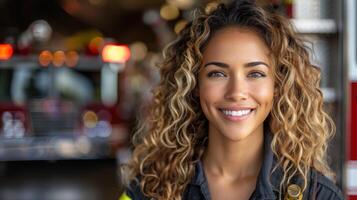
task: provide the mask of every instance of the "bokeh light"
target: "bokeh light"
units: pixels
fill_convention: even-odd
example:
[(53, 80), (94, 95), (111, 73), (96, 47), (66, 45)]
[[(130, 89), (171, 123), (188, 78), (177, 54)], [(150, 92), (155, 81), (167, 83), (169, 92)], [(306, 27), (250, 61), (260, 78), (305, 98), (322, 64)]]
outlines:
[(89, 47), (90, 52), (94, 54), (98, 54), (102, 49), (104, 45), (104, 39), (101, 37), (94, 37), (94, 38), (90, 40), (89, 44), (88, 48)]
[(58, 67), (62, 66), (65, 62), (66, 57), (64, 52), (62, 51), (56, 51), (53, 56), (53, 64), (57, 67)]
[(13, 49), (11, 45), (9, 44), (0, 44), (0, 60), (8, 60), (13, 54)]
[(135, 42), (130, 45), (131, 54), (132, 60), (137, 61), (143, 60), (146, 57), (148, 49), (145, 43), (138, 41), (139, 42)]
[(188, 22), (185, 20), (182, 20), (178, 21), (175, 25), (174, 30), (176, 34), (179, 34), (180, 33), (182, 29), (184, 29)]
[(53, 56), (51, 52), (47, 50), (45, 50), (41, 52), (39, 56), (39, 62), (41, 66), (45, 66), (46, 67), (52, 62), (53, 58)]
[(91, 111), (86, 111), (83, 115), (83, 123), (86, 128), (93, 128), (97, 125), (98, 121), (98, 117), (95, 112)]
[(77, 52), (75, 51), (68, 51), (66, 54), (66, 58), (65, 62), (68, 67), (73, 67), (77, 65), (79, 58), (79, 56)]
[(167, 0), (168, 3), (173, 5), (181, 9), (185, 9), (184, 10), (191, 8), (194, 4), (194, 0)]
[(103, 49), (102, 54), (102, 58), (104, 62), (115, 63), (124, 63), (129, 59), (131, 55), (130, 50), (126, 45), (106, 45)]
[(176, 19), (179, 15), (179, 9), (175, 6), (170, 4), (166, 4), (162, 6), (160, 10), (160, 15), (163, 19), (168, 20), (172, 20)]
[(149, 25), (157, 23), (161, 20), (159, 12), (155, 10), (148, 10), (144, 12), (143, 17), (143, 21), (144, 23)]
[(75, 142), (76, 147), (79, 152), (83, 154), (87, 154), (90, 153), (92, 146), (90, 141), (87, 137), (83, 136), (80, 136)]
[(47, 42), (51, 37), (52, 33), (52, 29), (48, 22), (44, 20), (35, 20), (30, 26), (31, 33), (34, 39), (39, 42)]

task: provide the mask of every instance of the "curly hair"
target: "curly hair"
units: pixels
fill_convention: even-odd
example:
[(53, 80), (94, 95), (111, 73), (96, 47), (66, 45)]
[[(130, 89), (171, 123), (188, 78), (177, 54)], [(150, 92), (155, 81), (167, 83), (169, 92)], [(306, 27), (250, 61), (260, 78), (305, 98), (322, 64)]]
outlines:
[(144, 195), (158, 200), (171, 199), (179, 200), (194, 173), (194, 167), (199, 160), (206, 146), (208, 123), (202, 111), (196, 94), (198, 73), (201, 66), (202, 53), (206, 45), (217, 31), (228, 26), (234, 26), (248, 28), (257, 32), (264, 40), (272, 55), (275, 87), (272, 112), (264, 122), (269, 125), (270, 131), (273, 136), (271, 147), (278, 161), (277, 167), (281, 167), (284, 172), (280, 186), (281, 190), (286, 187), (293, 177), (298, 176), (302, 177), (304, 181), (303, 191), (307, 188), (308, 169), (313, 168), (322, 174), (332, 177), (333, 173), (326, 162), (327, 141), (334, 135), (334, 125), (332, 119), (323, 111), (323, 95), (319, 88), (320, 76), (320, 69), (311, 64), (307, 47), (294, 31), (293, 27), (287, 19), (275, 13), (264, 9), (249, 1), (236, 1), (228, 5), (222, 4), (218, 5), (216, 9), (208, 13), (197, 11), (193, 19), (180, 33), (177, 39), (167, 46), (164, 50), (164, 60), (160, 67), (161, 80), (159, 84), (153, 91), (154, 99), (147, 117), (136, 130), (133, 142), (135, 148), (131, 160), (124, 168), (127, 184), (135, 180), (140, 186)]

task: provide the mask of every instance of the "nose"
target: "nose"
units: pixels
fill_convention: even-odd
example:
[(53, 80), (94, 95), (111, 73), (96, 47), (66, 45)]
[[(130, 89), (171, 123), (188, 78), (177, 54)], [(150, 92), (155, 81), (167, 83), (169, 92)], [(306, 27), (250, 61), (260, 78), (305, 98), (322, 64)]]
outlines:
[(237, 76), (231, 77), (228, 82), (225, 94), (225, 98), (230, 100), (235, 101), (244, 100), (248, 98), (248, 84), (244, 77)]

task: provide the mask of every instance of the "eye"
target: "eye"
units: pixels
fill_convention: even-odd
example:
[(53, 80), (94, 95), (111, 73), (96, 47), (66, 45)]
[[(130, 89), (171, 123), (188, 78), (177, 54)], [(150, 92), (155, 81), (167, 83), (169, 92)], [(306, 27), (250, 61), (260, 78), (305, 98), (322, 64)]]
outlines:
[(248, 77), (255, 78), (267, 77), (266, 76), (264, 73), (260, 72), (252, 72), (248, 74)]
[(225, 77), (225, 74), (222, 72), (217, 71), (214, 71), (210, 72), (206, 75), (209, 77)]

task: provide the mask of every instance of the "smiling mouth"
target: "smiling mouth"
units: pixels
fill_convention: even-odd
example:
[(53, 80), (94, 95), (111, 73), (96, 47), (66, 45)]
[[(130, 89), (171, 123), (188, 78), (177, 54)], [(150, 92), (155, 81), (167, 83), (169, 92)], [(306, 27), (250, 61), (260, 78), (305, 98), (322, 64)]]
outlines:
[(231, 117), (241, 117), (249, 115), (254, 109), (249, 109), (235, 110), (219, 109), (224, 115)]

